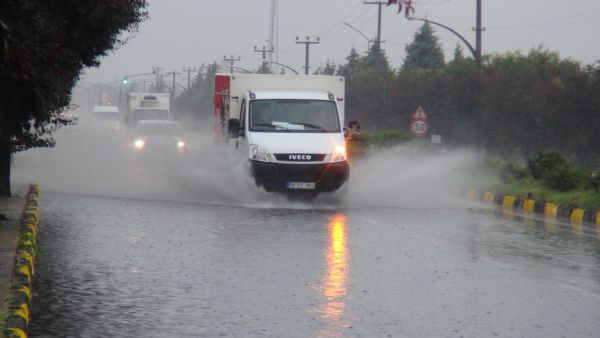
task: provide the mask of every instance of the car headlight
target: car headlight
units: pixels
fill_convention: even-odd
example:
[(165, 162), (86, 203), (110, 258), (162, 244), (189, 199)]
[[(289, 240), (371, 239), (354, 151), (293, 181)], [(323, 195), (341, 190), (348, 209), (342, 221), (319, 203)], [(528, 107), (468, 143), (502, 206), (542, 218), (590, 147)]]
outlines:
[(256, 145), (250, 145), (249, 150), (250, 155), (250, 159), (253, 160), (264, 162), (269, 162), (268, 157), (266, 153), (263, 149)]
[(142, 149), (145, 145), (145, 141), (141, 139), (136, 139), (134, 143), (134, 147), (138, 149)]
[(185, 146), (185, 142), (183, 141), (178, 141), (177, 144), (178, 149), (180, 149), (180, 150), (184, 148)]
[(335, 150), (332, 157), (332, 162), (339, 162), (346, 161), (347, 159), (346, 147), (344, 146), (337, 145), (335, 148)]

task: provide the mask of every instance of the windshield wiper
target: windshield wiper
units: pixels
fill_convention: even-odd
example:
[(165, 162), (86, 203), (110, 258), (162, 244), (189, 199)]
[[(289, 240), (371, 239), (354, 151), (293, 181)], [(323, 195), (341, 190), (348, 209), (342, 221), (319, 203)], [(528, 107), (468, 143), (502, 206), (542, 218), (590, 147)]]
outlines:
[(268, 123), (260, 123), (258, 124), (253, 124), (252, 128), (253, 127), (269, 127), (273, 129), (277, 126), (272, 125), (274, 124)]

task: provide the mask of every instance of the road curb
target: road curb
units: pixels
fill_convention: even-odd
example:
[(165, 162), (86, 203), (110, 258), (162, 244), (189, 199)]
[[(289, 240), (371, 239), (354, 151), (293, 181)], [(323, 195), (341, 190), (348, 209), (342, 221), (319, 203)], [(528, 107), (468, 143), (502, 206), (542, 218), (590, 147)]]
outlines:
[(518, 210), (528, 215), (538, 214), (542, 215), (547, 219), (552, 219), (570, 223), (573, 225), (596, 225), (596, 229), (600, 236), (600, 210), (588, 210), (580, 208), (575, 208), (565, 207), (554, 203), (521, 197), (494, 191), (486, 191), (482, 193), (473, 188), (461, 189), (453, 186), (452, 190), (455, 194), (463, 196), (470, 200), (480, 200), (486, 203), (500, 206), (505, 210)]
[(37, 230), (39, 219), (38, 207), (39, 191), (39, 185), (31, 185), (27, 197), (27, 199), (20, 223), (19, 234), (14, 264), (11, 290), (10, 291), (10, 301), (8, 315), (6, 322), (5, 333), (6, 337), (13, 338), (24, 338), (28, 337), (32, 296), (32, 283), (35, 272), (35, 260), (38, 251), (37, 242)]

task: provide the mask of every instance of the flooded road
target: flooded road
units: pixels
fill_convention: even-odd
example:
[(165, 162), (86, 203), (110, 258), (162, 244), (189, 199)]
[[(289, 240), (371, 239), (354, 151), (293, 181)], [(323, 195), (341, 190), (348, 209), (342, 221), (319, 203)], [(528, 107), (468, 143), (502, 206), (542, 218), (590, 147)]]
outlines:
[(18, 182), (35, 182), (41, 185), (39, 241), (41, 251), (36, 270), (31, 328), (31, 337), (523, 337), (597, 337), (600, 330), (600, 239), (597, 232), (580, 228), (566, 229), (553, 223), (530, 224), (496, 216), (479, 204), (467, 204), (448, 193), (447, 184), (468, 175), (468, 183), (477, 178), (465, 168), (477, 166), (477, 156), (453, 152), (430, 155), (400, 148), (389, 149), (352, 164), (349, 192), (345, 198), (318, 199), (306, 204), (253, 190), (246, 170), (228, 158), (228, 153), (214, 144), (209, 132), (189, 135), (192, 151), (176, 163), (159, 159), (151, 165), (137, 163), (126, 133), (112, 125), (90, 124), (83, 120), (77, 128), (60, 130), (55, 149), (36, 149), (14, 155), (13, 179)]
[(600, 329), (600, 245), (597, 237), (560, 230), (549, 232), (544, 227), (501, 220), (481, 209), (461, 208), (418, 209), (406, 208), (295, 208), (212, 205), (52, 193), (42, 193), (40, 234), (41, 258), (38, 264), (31, 328), (33, 337), (493, 337), (596, 337)]

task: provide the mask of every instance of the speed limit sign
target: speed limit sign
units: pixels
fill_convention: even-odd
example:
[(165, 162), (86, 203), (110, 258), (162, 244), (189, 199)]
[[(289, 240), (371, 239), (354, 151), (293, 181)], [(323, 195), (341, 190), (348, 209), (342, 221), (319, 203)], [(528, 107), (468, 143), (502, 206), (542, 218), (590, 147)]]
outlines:
[(410, 127), (412, 133), (416, 136), (421, 137), (419, 136), (424, 136), (427, 134), (428, 130), (428, 124), (427, 120), (423, 119), (412, 120)]

